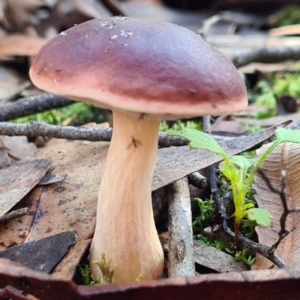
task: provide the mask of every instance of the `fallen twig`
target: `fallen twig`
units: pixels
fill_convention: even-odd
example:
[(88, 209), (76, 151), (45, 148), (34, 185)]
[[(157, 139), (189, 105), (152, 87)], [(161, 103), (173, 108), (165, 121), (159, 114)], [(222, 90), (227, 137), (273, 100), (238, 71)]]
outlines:
[[(278, 267), (280, 268), (284, 268), (288, 267), (281, 258), (280, 258), (274, 253), (270, 253), (270, 247), (268, 247), (259, 243), (257, 243), (245, 237), (241, 236), (239, 236), (238, 240), (240, 244), (260, 254), (272, 262)], [(226, 218), (223, 218), (223, 229), (226, 235), (230, 237), (231, 239), (235, 239), (235, 234), (234, 232), (230, 230), (230, 228), (226, 226), (228, 222), (225, 222)]]
[(198, 189), (203, 189), (207, 184), (207, 178), (202, 175), (198, 172), (194, 172), (188, 175), (188, 182), (194, 186), (200, 188)]
[(300, 60), (300, 47), (275, 47), (277, 48), (271, 47), (263, 47), (247, 53), (239, 53), (233, 56), (232, 61), (234, 65), (238, 68), (246, 65), (253, 62), (268, 63), (278, 63), (287, 60)]
[[(26, 124), (15, 124), (3, 122), (0, 122), (0, 135), (13, 136), (25, 136), (29, 137), (44, 136), (56, 138), (76, 140), (101, 141), (110, 141), (112, 134), (112, 128), (104, 129), (100, 129), (84, 127), (63, 126), (48, 125), (43, 123), (35, 122), (30, 123)], [(182, 146), (187, 144), (187, 140), (172, 136), (167, 137), (165, 133), (160, 133), (159, 138), (159, 147)]]
[(9, 221), (18, 217), (20, 217), (27, 214), (28, 212), (28, 208), (26, 207), (24, 208), (23, 208), (11, 211), (12, 212), (7, 213), (0, 217), (0, 223), (4, 223), (9, 222)]
[(30, 97), (23, 100), (19, 100), (11, 104), (0, 107), (0, 121), (7, 121), (15, 119), (21, 117), (26, 116), (51, 109), (65, 106), (74, 103), (74, 102), (64, 97), (52, 94), (43, 93), (39, 95)]
[(168, 273), (169, 277), (190, 276), (195, 276), (195, 268), (194, 259), (192, 222), (191, 203), (187, 178), (183, 178), (175, 182), (168, 186), (167, 191), (169, 206), (169, 224), (168, 228), (170, 236), (169, 247), (168, 245), (169, 253), (168, 257), (169, 259), (169, 264)]

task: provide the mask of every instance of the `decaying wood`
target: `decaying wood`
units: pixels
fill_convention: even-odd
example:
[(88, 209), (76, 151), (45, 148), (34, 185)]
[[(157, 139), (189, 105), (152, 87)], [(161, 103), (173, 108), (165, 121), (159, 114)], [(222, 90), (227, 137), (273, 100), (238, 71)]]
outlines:
[(191, 201), (189, 191), (187, 178), (185, 177), (172, 183), (167, 189), (169, 208), (169, 221), (168, 230), (170, 235), (169, 246), (169, 255), (168, 253), (169, 262), (168, 273), (169, 277), (191, 276), (195, 275), (195, 268), (193, 254), (193, 237), (192, 224)]

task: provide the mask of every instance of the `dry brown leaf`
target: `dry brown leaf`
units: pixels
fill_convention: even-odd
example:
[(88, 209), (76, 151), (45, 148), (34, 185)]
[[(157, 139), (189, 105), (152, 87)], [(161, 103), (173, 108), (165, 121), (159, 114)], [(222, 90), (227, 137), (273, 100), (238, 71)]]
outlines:
[(89, 240), (83, 240), (78, 242), (73, 246), (69, 250), (69, 251), (63, 259), (58, 265), (52, 273), (53, 277), (65, 280), (72, 280), (78, 266), (81, 261), (83, 256), (88, 249), (90, 245), (92, 240), (88, 239)]
[(44, 176), (51, 164), (51, 160), (44, 159), (28, 158), (21, 160), (13, 165), (4, 169), (0, 170), (0, 216), (4, 215), (8, 211), (33, 189), (40, 179)]
[[(58, 233), (63, 230), (73, 230), (77, 232), (79, 240), (89, 238), (93, 235), (98, 190), (100, 183), (102, 170), (106, 157), (109, 143), (103, 142), (74, 141), (56, 140), (52, 139), (47, 146), (37, 150), (37, 157), (44, 158), (50, 158), (54, 160), (53, 167), (55, 174), (60, 175), (69, 174), (64, 182), (50, 186), (44, 192), (41, 200), (43, 205), (41, 205), (43, 217), (39, 219), (37, 227), (33, 230), (32, 235), (29, 239), (34, 240)], [(190, 173), (215, 162), (219, 161), (221, 158), (206, 151), (191, 150), (187, 147), (177, 148), (171, 148), (159, 149), (156, 167), (153, 182), (152, 189), (155, 190), (172, 182), (181, 178)], [(231, 142), (225, 142), (223, 146), (230, 156), (244, 150), (245, 147), (250, 147), (269, 137), (274, 128), (270, 130), (251, 137), (242, 138), (240, 143), (234, 143), (234, 148)], [(185, 158), (185, 164), (181, 163), (184, 156)], [(43, 211), (47, 211), (47, 214), (43, 214)]]
[[(273, 185), (279, 189), (281, 186), (281, 171), (286, 170), (286, 196), (288, 207), (292, 209), (300, 206), (300, 179), (299, 175), (300, 169), (300, 144), (284, 143), (276, 148), (269, 156), (263, 165), (262, 169)], [(268, 189), (267, 185), (258, 173), (255, 177), (255, 182), (253, 186), (256, 191), (255, 197), (259, 207), (268, 210), (273, 216), (270, 228), (257, 227), (256, 230), (259, 238), (259, 242), (270, 247), (277, 239), (280, 228), (280, 219), (283, 209), (279, 195), (272, 192)], [(286, 229), (290, 230), (295, 228), (280, 244), (276, 252), (277, 255), (283, 259), (285, 263), (296, 269), (300, 269), (300, 213), (292, 213), (287, 217)], [(273, 264), (258, 254), (253, 269), (264, 269), (273, 267)], [(259, 150), (259, 155), (268, 148), (268, 144)]]
[(47, 146), (37, 150), (37, 157), (46, 158), (50, 158), (54, 160), (52, 170), (58, 175), (68, 174), (66, 178), (63, 182), (51, 185), (44, 189), (40, 202), (38, 216), (35, 225), (28, 239), (29, 241), (36, 240), (64, 231), (69, 230), (75, 231), (78, 235), (78, 241), (91, 238), (94, 231), (97, 197), (101, 176), (101, 172), (107, 153), (109, 143), (105, 142), (69, 141), (52, 139)]
[(25, 157), (33, 157), (35, 153), (36, 149), (36, 146), (32, 143), (28, 143), (27, 137), (23, 136), (12, 136), (14, 137), (6, 136), (0, 136), (0, 169), (10, 166), (12, 161), (14, 162), (19, 160)]
[(33, 143), (29, 143), (27, 137), (23, 136), (3, 136), (3, 140), (5, 145), (9, 150), (9, 155), (11, 155), (11, 158), (15, 158), (20, 159), (27, 157), (32, 157), (34, 156), (36, 151), (36, 147)]
[(0, 229), (0, 252), (5, 250), (10, 247), (15, 245), (19, 245), (25, 242), (30, 231), (33, 225), (33, 221), (36, 215), (36, 211), (39, 203), (43, 188), (39, 187), (34, 189), (18, 203), (15, 207), (16, 209), (24, 207), (28, 207), (28, 211), (27, 215), (14, 219), (5, 224), (1, 224)]
[(3, 136), (0, 136), (0, 169), (10, 166), (11, 162), (8, 156), (8, 149), (7, 149), (3, 139)]
[(47, 39), (45, 39), (38, 37), (27, 36), (22, 34), (13, 34), (15, 35), (10, 35), (4, 38), (0, 39), (0, 56), (35, 56), (43, 45), (47, 42)]

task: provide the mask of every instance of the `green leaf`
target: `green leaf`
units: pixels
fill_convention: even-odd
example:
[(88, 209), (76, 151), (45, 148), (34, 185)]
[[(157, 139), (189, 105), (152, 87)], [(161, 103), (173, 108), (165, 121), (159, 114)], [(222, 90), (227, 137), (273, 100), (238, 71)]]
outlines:
[(247, 210), (254, 207), (254, 204), (252, 203), (246, 203), (248, 204), (244, 204), (244, 209)]
[(241, 155), (236, 155), (229, 158), (229, 161), (236, 166), (241, 169), (244, 174), (247, 174), (249, 168), (253, 166), (255, 162), (253, 159), (246, 158), (245, 156)]
[(268, 211), (264, 209), (260, 208), (252, 208), (247, 211), (249, 220), (256, 221), (258, 225), (264, 226), (265, 227), (269, 227), (271, 222), (272, 217), (273, 218), (272, 214)]
[(276, 144), (287, 142), (300, 143), (300, 130), (294, 130), (286, 128), (280, 127), (276, 129), (276, 138), (277, 136)]
[(222, 156), (222, 158), (226, 157), (226, 154), (217, 141), (216, 141), (209, 135), (205, 133), (198, 130), (187, 128), (185, 128), (179, 131), (169, 131), (166, 136), (178, 136), (186, 139), (190, 142), (189, 144), (190, 148), (195, 149), (201, 149), (209, 151), (221, 156)]

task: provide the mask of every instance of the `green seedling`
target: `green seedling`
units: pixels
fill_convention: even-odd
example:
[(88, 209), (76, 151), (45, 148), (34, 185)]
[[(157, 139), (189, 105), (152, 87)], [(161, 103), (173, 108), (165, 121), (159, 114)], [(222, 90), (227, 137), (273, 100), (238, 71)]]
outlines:
[(254, 160), (239, 155), (228, 157), (220, 145), (209, 134), (192, 129), (185, 128), (179, 131), (171, 131), (166, 135), (178, 136), (187, 139), (191, 149), (200, 149), (209, 151), (222, 157), (223, 161), (220, 165), (220, 171), (229, 179), (231, 186), (235, 208), (234, 216), (235, 220), (234, 224), (235, 230), (235, 245), (237, 248), (241, 222), (244, 217), (254, 221), (259, 225), (267, 227), (270, 226), (272, 215), (267, 210), (253, 207), (253, 203), (245, 203), (246, 194), (249, 190), (253, 182), (256, 170), (262, 165), (270, 153), (281, 143), (288, 142), (300, 143), (300, 132), (284, 128), (278, 128), (276, 131), (276, 139), (273, 143), (259, 159), (256, 163)]

